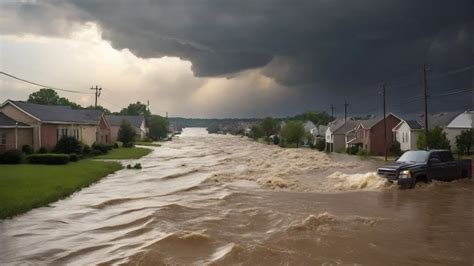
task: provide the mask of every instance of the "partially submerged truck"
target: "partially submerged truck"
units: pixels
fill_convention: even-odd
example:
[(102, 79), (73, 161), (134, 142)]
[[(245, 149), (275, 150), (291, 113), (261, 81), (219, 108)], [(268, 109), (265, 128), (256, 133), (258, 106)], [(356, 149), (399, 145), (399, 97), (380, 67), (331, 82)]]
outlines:
[(390, 182), (397, 182), (401, 188), (414, 188), (416, 183), (420, 181), (429, 182), (433, 180), (448, 181), (464, 178), (472, 178), (472, 162), (470, 159), (458, 160), (454, 160), (452, 153), (448, 150), (415, 150), (411, 151), (407, 151), (393, 163), (379, 168), (377, 172), (379, 176), (387, 178)]

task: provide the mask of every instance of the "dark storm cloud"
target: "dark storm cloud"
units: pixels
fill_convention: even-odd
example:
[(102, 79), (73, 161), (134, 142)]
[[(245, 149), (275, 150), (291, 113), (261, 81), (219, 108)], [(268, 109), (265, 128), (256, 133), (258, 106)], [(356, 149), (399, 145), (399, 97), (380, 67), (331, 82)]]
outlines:
[[(195, 76), (211, 76), (230, 75), (247, 69), (263, 67), (263, 73), (282, 84), (305, 90), (330, 90), (336, 94), (350, 90), (365, 91), (373, 89), (372, 85), (398, 77), (416, 74), (423, 61), (432, 64), (434, 73), (473, 64), (473, 24), (474, 2), (470, 0), (447, 1), (413, 0), (399, 1), (362, 0), (358, 1), (324, 0), (285, 1), (281, 0), (240, 0), (236, 1), (208, 0), (185, 1), (181, 0), (153, 1), (144, 0), (82, 1), (60, 2), (43, 5), (66, 10), (60, 17), (69, 16), (69, 20), (92, 21), (100, 25), (105, 39), (109, 40), (116, 49), (127, 48), (140, 57), (176, 56), (191, 61)], [(62, 27), (45, 22), (43, 32), (51, 25), (53, 32), (62, 31)], [(455, 80), (442, 85), (446, 87), (469, 84)]]

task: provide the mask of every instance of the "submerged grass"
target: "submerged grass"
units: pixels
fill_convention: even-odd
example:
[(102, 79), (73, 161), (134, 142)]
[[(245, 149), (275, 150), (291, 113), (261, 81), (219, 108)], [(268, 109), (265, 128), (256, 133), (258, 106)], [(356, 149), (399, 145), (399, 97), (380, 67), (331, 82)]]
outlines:
[(147, 142), (139, 141), (134, 143), (137, 145), (148, 146), (156, 147), (160, 147), (162, 145), (160, 144), (151, 142)]
[(125, 148), (121, 147), (119, 148), (113, 149), (106, 154), (93, 157), (96, 159), (137, 159), (142, 157), (150, 153), (152, 150), (145, 148), (133, 147), (135, 148)]
[(0, 165), (0, 219), (2, 219), (26, 212), (34, 208), (45, 206), (53, 202), (66, 197), (79, 190), (122, 168), (121, 164), (116, 162), (110, 162), (86, 160), (82, 160), (77, 162), (71, 162), (65, 165), (33, 165), (29, 164), (7, 165)]

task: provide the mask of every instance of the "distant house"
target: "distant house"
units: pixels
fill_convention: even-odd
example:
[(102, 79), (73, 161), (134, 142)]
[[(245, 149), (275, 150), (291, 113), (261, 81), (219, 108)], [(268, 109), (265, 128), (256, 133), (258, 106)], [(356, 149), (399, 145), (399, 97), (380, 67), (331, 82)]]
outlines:
[[(0, 107), (0, 113), (14, 121), (8, 122), (4, 120), (4, 124), (18, 123), (27, 129), (26, 125), (31, 127), (29, 134), (27, 130), (21, 130), (21, 134), (17, 135), (17, 142), (31, 144), (35, 150), (44, 147), (49, 150), (53, 150), (58, 141), (64, 136), (73, 136), (84, 144), (91, 145), (95, 142), (100, 143), (110, 143), (110, 128), (102, 112), (97, 110), (82, 110), (73, 109), (68, 106), (62, 106), (42, 105), (18, 101), (6, 100)], [(17, 147), (21, 148), (19, 143)], [(6, 130), (2, 129), (3, 133)]]
[(311, 133), (311, 129), (312, 130), (316, 128), (316, 125), (311, 121), (306, 121), (304, 124), (304, 129), (306, 133)]
[(345, 150), (346, 148), (346, 134), (352, 130), (357, 126), (358, 122), (359, 121), (348, 119), (345, 122), (344, 119), (336, 119), (328, 124), (325, 135), (326, 141), (326, 151), (331, 152)]
[[(358, 146), (361, 148), (365, 149), (372, 155), (377, 155), (379, 156), (384, 155), (385, 151), (384, 132), (384, 121), (383, 116), (377, 116), (367, 120), (360, 120), (352, 133), (354, 137), (347, 142), (348, 146)], [(402, 120), (398, 117), (391, 113), (386, 116), (386, 141), (387, 149), (389, 149), (393, 142), (393, 133), (392, 129), (399, 124)]]
[(148, 131), (149, 131), (147, 126), (145, 117), (140, 115), (139, 116), (117, 115), (105, 115), (106, 119), (110, 125), (111, 137), (112, 142), (113, 142), (117, 141), (118, 133), (118, 132), (123, 120), (126, 120), (130, 122), (133, 128), (134, 128), (138, 138), (143, 139), (148, 135)]
[(400, 147), (402, 151), (413, 150), (417, 149), (416, 143), (418, 139), (419, 134), (422, 133), (423, 128), (420, 123), (415, 120), (402, 120), (399, 124), (395, 126), (392, 130), (395, 141), (396, 139), (400, 143)]
[[(317, 140), (317, 139), (321, 138), (324, 139), (326, 134), (327, 126), (321, 125), (316, 125), (311, 121), (306, 121), (304, 124), (304, 129), (307, 134), (311, 134), (313, 137), (313, 143), (311, 144), (315, 145)], [(307, 142), (306, 139), (305, 142)]]
[(466, 130), (473, 129), (474, 113), (474, 111), (466, 111), (460, 114), (459, 114), (447, 124), (444, 130), (446, 132), (448, 140), (450, 141), (451, 148), (454, 150), (456, 149), (456, 136), (460, 135), (462, 131)]

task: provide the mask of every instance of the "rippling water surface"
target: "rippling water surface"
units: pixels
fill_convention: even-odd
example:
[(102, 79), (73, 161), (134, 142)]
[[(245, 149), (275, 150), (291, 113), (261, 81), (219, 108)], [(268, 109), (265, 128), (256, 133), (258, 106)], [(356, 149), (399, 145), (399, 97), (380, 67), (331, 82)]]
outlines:
[(142, 170), (122, 170), (81, 191), (48, 207), (39, 208), (14, 218), (0, 222), (0, 264), (74, 264), (78, 265), (99, 264), (224, 264), (241, 263), (250, 265), (261, 264), (319, 264), (472, 265), (474, 261), (474, 187), (472, 181), (465, 180), (449, 183), (421, 184), (415, 190), (401, 191), (385, 182), (373, 173), (379, 162), (340, 155), (329, 155), (306, 149), (285, 149), (253, 142), (240, 137), (208, 135), (203, 129), (186, 129), (180, 137), (157, 148), (150, 155), (138, 160), (143, 166)]

